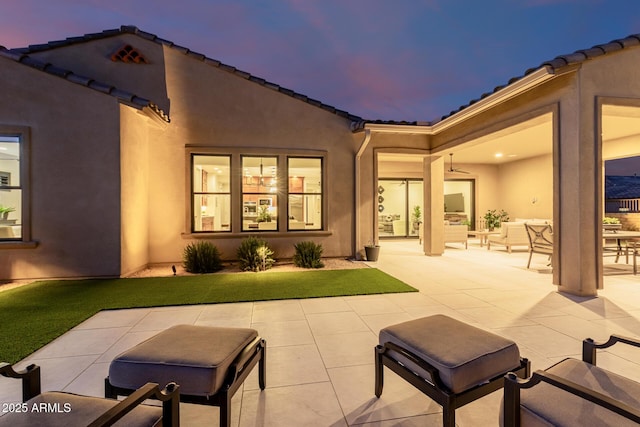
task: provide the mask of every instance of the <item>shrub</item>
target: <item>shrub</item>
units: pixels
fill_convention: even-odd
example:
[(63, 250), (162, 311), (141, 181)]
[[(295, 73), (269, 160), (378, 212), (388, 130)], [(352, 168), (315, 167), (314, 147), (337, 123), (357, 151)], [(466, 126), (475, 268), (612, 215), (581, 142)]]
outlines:
[(250, 236), (244, 239), (243, 239), (237, 251), (237, 256), (240, 269), (244, 271), (258, 271), (270, 269), (275, 260), (270, 257), (275, 253), (268, 247), (266, 242), (263, 240), (254, 236)]
[(293, 258), (294, 265), (299, 267), (308, 268), (320, 268), (324, 267), (324, 263), (321, 261), (321, 257), (323, 250), (322, 245), (309, 241), (303, 241), (294, 245), (295, 251)]
[(183, 265), (186, 271), (193, 273), (210, 273), (218, 271), (223, 268), (220, 253), (216, 246), (209, 242), (205, 241), (202, 241), (190, 244), (185, 247), (183, 257)]

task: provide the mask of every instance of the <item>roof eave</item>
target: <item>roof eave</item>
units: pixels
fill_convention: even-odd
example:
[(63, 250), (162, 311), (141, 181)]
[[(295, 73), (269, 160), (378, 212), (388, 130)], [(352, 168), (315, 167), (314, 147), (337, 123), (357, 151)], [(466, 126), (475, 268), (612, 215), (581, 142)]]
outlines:
[(480, 114), (494, 107), (520, 95), (569, 71), (573, 71), (574, 67), (570, 70), (558, 73), (557, 70), (549, 66), (544, 66), (536, 70), (497, 91), (473, 104), (433, 125), (432, 128), (433, 133), (438, 133), (443, 131)]

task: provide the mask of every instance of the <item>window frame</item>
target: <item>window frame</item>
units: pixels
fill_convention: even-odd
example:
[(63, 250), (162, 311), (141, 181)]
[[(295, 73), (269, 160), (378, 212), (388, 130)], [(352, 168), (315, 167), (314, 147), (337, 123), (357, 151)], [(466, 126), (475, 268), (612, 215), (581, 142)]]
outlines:
[[(228, 146), (216, 146), (196, 144), (185, 144), (184, 170), (185, 178), (184, 183), (185, 201), (183, 206), (184, 212), (183, 220), (184, 230), (182, 237), (186, 239), (200, 239), (204, 238), (217, 239), (242, 238), (252, 234), (256, 234), (258, 230), (242, 230), (243, 208), (243, 201), (242, 184), (243, 174), (242, 157), (273, 157), (277, 158), (278, 198), (278, 210), (277, 229), (269, 230), (260, 230), (260, 235), (282, 238), (302, 233), (308, 236), (329, 236), (333, 234), (329, 229), (329, 218), (331, 214), (328, 208), (331, 183), (326, 181), (329, 158), (328, 150), (284, 149)], [(192, 223), (193, 219), (192, 180), (193, 180), (192, 155), (217, 156), (229, 156), (231, 160), (230, 178), (231, 198), (231, 232), (220, 232), (208, 231), (194, 232)], [(322, 163), (322, 229), (296, 230), (288, 230), (288, 206), (283, 206), (282, 202), (288, 204), (288, 177), (287, 160), (288, 156), (295, 158), (320, 158)], [(270, 197), (274, 197), (271, 192)]]
[[(282, 215), (281, 204), (282, 182), (282, 172), (280, 166), (281, 160), (280, 155), (276, 154), (263, 155), (257, 154), (240, 154), (240, 168), (241, 182), (239, 192), (239, 206), (241, 218), (240, 225), (240, 233), (251, 233), (280, 232), (280, 223)], [(275, 159), (276, 166), (276, 193), (264, 192), (244, 192), (244, 160), (248, 158)], [(256, 196), (258, 201), (256, 207), (258, 209), (260, 200), (273, 199), (274, 197), (276, 201), (275, 206), (278, 211), (276, 215), (275, 224), (275, 229), (244, 229), (244, 206), (245, 195)], [(273, 201), (270, 205), (273, 206)]]
[[(325, 230), (326, 219), (325, 182), (325, 156), (317, 155), (296, 155), (292, 154), (286, 156), (287, 170), (286, 168), (287, 184), (286, 192), (287, 204), (287, 215), (286, 219), (287, 227), (287, 232), (317, 232)], [(289, 184), (290, 176), (290, 163), (291, 159), (315, 159), (320, 161), (320, 178), (321, 180), (319, 193), (299, 192), (290, 192)], [(304, 197), (305, 195), (316, 196), (320, 196), (321, 215), (320, 216), (320, 227), (311, 229), (291, 229), (289, 219), (291, 214), (289, 210), (290, 206), (290, 197), (291, 195)]]
[(31, 183), (30, 179), (31, 175), (31, 163), (30, 159), (31, 147), (30, 128), (23, 126), (0, 125), (0, 135), (8, 137), (17, 137), (19, 140), (20, 166), (19, 171), (19, 186), (3, 186), (3, 189), (16, 189), (21, 191), (21, 236), (17, 238), (0, 238), (0, 249), (28, 248), (37, 247), (37, 242), (32, 241), (31, 218)]
[[(233, 174), (232, 155), (230, 154), (209, 153), (191, 152), (190, 155), (189, 171), (191, 179), (190, 180), (190, 207), (189, 209), (191, 222), (190, 229), (191, 234), (216, 233), (231, 233), (233, 229), (234, 217), (232, 208), (233, 204), (233, 182), (232, 178)], [(194, 179), (195, 179), (194, 169), (195, 167), (194, 161), (197, 156), (208, 157), (216, 157), (227, 158), (229, 162), (229, 192), (202, 191), (196, 192)], [(212, 195), (229, 195), (229, 207), (230, 211), (229, 226), (228, 230), (195, 230), (195, 198), (199, 196), (202, 197), (202, 196), (206, 197)]]

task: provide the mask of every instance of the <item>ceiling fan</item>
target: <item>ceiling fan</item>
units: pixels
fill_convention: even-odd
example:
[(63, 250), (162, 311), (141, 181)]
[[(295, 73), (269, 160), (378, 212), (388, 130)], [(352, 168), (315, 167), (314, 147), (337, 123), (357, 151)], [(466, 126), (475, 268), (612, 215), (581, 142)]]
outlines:
[(453, 167), (453, 153), (449, 153), (450, 157), (450, 167), (448, 170), (448, 172), (453, 173), (462, 173), (467, 174), (470, 172), (459, 169)]

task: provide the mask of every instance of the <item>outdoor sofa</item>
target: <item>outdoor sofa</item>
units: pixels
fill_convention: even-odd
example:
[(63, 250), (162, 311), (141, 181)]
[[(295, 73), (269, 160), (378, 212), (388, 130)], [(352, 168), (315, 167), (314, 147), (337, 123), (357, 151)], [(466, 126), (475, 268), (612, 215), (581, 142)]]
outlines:
[(522, 246), (528, 249), (529, 247), (529, 239), (524, 225), (525, 222), (514, 221), (512, 222), (502, 222), (500, 228), (500, 234), (490, 235), (487, 238), (487, 249), (490, 250), (492, 245), (500, 245), (506, 247), (508, 253), (512, 253), (512, 247), (517, 246)]

